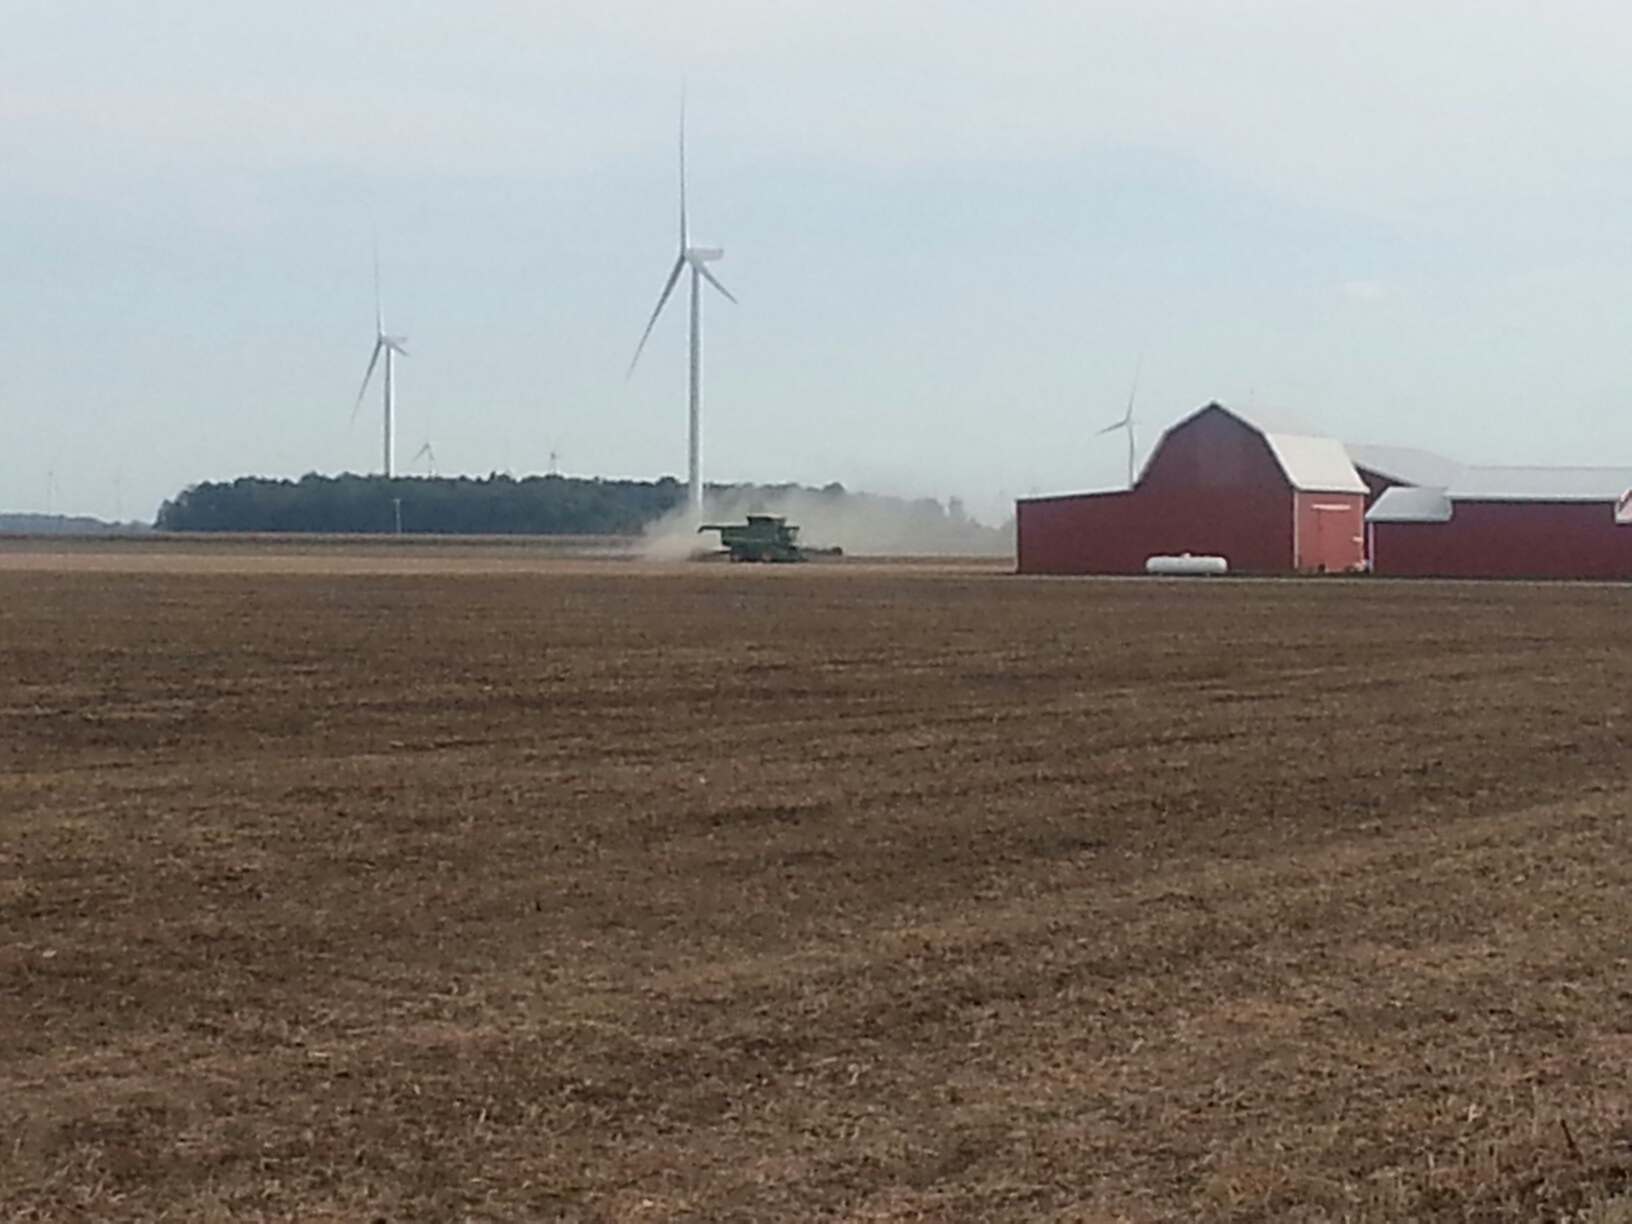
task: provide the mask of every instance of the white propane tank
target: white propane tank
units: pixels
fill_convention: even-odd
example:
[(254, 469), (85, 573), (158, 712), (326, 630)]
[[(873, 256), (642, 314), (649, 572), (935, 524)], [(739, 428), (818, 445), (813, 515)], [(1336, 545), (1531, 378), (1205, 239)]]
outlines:
[(1146, 559), (1145, 569), (1148, 574), (1178, 576), (1214, 576), (1228, 574), (1227, 558), (1220, 556), (1196, 555), (1186, 553), (1179, 555), (1155, 555)]

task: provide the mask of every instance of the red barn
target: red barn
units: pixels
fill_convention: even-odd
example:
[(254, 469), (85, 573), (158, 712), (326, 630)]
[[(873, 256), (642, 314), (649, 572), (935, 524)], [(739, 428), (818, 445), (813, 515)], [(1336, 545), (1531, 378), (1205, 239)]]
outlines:
[(1380, 493), (1366, 515), (1372, 564), (1376, 573), (1395, 576), (1481, 577), (1576, 579), (1632, 579), (1632, 469), (1465, 467), (1444, 486), (1394, 487)]
[(1188, 554), (1222, 556), (1237, 573), (1342, 572), (1361, 568), (1364, 561), (1363, 515), (1368, 491), (1340, 442), (1296, 426), (1273, 426), (1266, 420), (1211, 403), (1166, 431), (1133, 486), (1129, 490), (1026, 499), (1017, 504), (1018, 568), (1022, 574), (1126, 574), (1143, 572), (1150, 556)]

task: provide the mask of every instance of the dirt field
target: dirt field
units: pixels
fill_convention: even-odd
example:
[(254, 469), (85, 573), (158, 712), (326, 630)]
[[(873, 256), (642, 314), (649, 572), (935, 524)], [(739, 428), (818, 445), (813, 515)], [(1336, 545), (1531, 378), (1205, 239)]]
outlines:
[(1632, 1182), (1632, 589), (1510, 585), (1024, 580), (975, 566), (674, 567), (436, 551), (102, 547), (0, 555), (0, 1219), (171, 1220), (1312, 1220), (1624, 1218), (1598, 1203)]

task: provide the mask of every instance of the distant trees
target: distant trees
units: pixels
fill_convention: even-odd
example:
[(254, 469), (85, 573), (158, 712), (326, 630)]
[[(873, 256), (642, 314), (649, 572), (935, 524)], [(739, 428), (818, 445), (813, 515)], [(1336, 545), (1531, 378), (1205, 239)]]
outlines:
[(473, 534), (632, 535), (684, 502), (684, 486), (670, 476), (653, 482), (569, 478), (557, 475), (531, 476), (518, 480), (500, 473), (484, 478), (431, 478), (309, 474), (297, 481), (250, 477), (192, 486), (161, 506), (155, 524), (160, 530), (197, 532), (384, 533), (396, 531), (398, 499), (404, 533)]
[(101, 535), (130, 534), (148, 530), (147, 524), (131, 522), (110, 522), (83, 515), (64, 515), (29, 513), (0, 513), (0, 535)]
[[(191, 486), (161, 506), (154, 525), (161, 531), (380, 534), (397, 531), (399, 501), (401, 531), (409, 534), (635, 536), (684, 506), (686, 486), (670, 476), (653, 482), (572, 478), (557, 475), (436, 478), (309, 474), (297, 480), (250, 477)], [(1013, 549), (1013, 525), (989, 528), (971, 519), (955, 498), (948, 510), (932, 498), (909, 500), (850, 492), (837, 482), (818, 489), (794, 485), (710, 485), (707, 514), (716, 521), (731, 521), (753, 512), (783, 513), (801, 527), (803, 543), (878, 555), (927, 554), (1007, 554)], [(690, 525), (678, 526), (689, 537)]]

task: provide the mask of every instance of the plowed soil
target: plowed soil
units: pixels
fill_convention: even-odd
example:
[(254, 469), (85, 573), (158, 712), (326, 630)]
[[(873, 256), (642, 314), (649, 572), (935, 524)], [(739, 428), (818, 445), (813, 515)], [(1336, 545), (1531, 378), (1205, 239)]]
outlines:
[(1540, 585), (1033, 580), (957, 566), (671, 567), (421, 551), (180, 553), (152, 546), (63, 556), (12, 550), (0, 568), (0, 1218), (57, 1220), (961, 1220), (1559, 1219), (1622, 1192), (1632, 1165), (1632, 588)]

